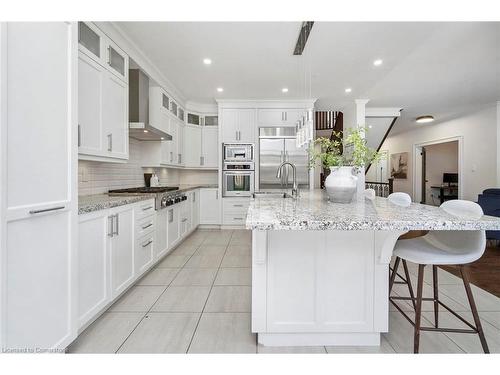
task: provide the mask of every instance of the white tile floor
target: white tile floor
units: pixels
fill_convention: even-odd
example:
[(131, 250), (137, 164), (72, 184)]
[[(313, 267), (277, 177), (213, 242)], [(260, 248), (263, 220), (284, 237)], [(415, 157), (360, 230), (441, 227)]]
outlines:
[[(413, 331), (411, 325), (391, 305), (390, 318), (390, 332), (382, 335), (381, 347), (264, 347), (256, 344), (256, 336), (250, 331), (251, 291), (251, 236), (249, 231), (239, 230), (225, 230), (219, 231), (197, 230), (137, 283), (106, 312), (78, 337), (69, 348), (70, 353), (331, 353), (411, 353), (413, 349)], [(422, 353), (482, 353), (478, 335), (445, 333), (421, 332), (421, 349)], [(500, 353), (500, 299), (481, 289), (472, 287), (491, 352)], [(449, 273), (439, 270), (440, 296), (449, 306), (470, 315), (465, 293), (460, 279)], [(460, 328), (464, 325), (445, 311), (439, 315), (442, 323), (454, 327)], [(433, 320), (432, 303), (424, 303), (423, 321), (429, 325)], [(430, 271), (425, 276), (426, 285), (424, 296), (432, 294)], [(408, 264), (415, 283), (417, 269), (415, 265)], [(407, 291), (401, 286), (396, 286), (395, 291), (402, 294)], [(411, 312), (412, 307), (406, 303), (405, 311)]]

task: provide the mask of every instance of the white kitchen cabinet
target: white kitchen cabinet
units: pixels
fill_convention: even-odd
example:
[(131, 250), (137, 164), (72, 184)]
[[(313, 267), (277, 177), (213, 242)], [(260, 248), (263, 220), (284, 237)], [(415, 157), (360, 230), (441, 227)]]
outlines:
[(107, 155), (114, 158), (128, 159), (128, 148), (129, 142), (128, 129), (128, 85), (107, 71), (103, 80), (102, 101), (103, 137)]
[(269, 109), (258, 109), (257, 121), (259, 126), (295, 126), (297, 121), (304, 115), (305, 111), (302, 109)]
[(76, 271), (77, 245), (77, 116), (77, 63), (78, 57), (77, 24), (64, 22), (0, 23), (0, 80), (1, 84), (0, 117), (0, 163), (2, 196), (0, 200), (0, 257), (2, 265), (0, 283), (0, 346), (4, 349), (63, 349), (76, 337), (77, 313), (77, 276)]
[(78, 258), (78, 327), (80, 328), (86, 324), (101, 310), (102, 310), (111, 299), (108, 279), (109, 273), (108, 269), (109, 265), (108, 259), (109, 255), (107, 244), (107, 240), (110, 229), (108, 223), (108, 210), (78, 216), (79, 218), (79, 235)]
[(255, 109), (222, 109), (222, 123), (223, 143), (230, 143), (238, 142), (243, 143), (255, 143), (255, 129), (256, 125), (255, 120)]
[(199, 192), (201, 192), (197, 189), (192, 191), (188, 194), (189, 201), (191, 202), (191, 208), (192, 214), (191, 212), (192, 222), (192, 228), (195, 229), (197, 228), (200, 222), (200, 205)]
[(218, 188), (201, 188), (200, 191), (200, 224), (204, 224), (215, 225), (221, 224), (220, 211), (220, 197)]
[(120, 294), (131, 284), (134, 279), (134, 208), (131, 204), (110, 209), (109, 216), (109, 221), (110, 229), (109, 242), (108, 246), (110, 250), (111, 264), (111, 293), (113, 298)]
[(155, 236), (156, 236), (156, 244), (153, 249), (154, 249), (154, 258), (159, 259), (168, 252), (168, 243), (167, 239), (168, 229), (167, 225), (168, 219), (168, 209), (162, 209), (158, 211), (157, 216)]
[(180, 208), (178, 203), (166, 209), (167, 211), (167, 243), (169, 249), (176, 245), (180, 238), (179, 231), (179, 226)]
[(137, 240), (135, 244), (134, 253), (134, 258), (135, 272), (137, 277), (139, 277), (148, 270), (155, 260), (154, 255), (154, 249), (156, 245), (155, 232), (151, 232), (150, 234), (143, 237)]
[(177, 165), (182, 166), (185, 164), (184, 157), (184, 140), (185, 136), (184, 134), (185, 130), (185, 126), (182, 122), (178, 121), (177, 122), (178, 126), (178, 130), (177, 145)]
[(191, 168), (200, 167), (202, 164), (202, 130), (200, 126), (190, 125), (186, 125), (184, 130), (185, 130), (184, 142), (185, 166)]
[(209, 127), (205, 126), (202, 127), (201, 148), (202, 152), (201, 157), (201, 166), (205, 168), (217, 168), (219, 161), (218, 159), (220, 146), (218, 140), (218, 127)]
[(227, 225), (236, 226), (234, 225), (240, 226), (245, 224), (247, 213), (250, 202), (250, 198), (246, 197), (230, 197), (222, 199), (223, 211), (223, 224)]
[(189, 199), (188, 199), (179, 204), (179, 235), (182, 239), (186, 234), (190, 232), (191, 226), (191, 203)]
[(103, 132), (101, 106), (102, 106), (102, 90), (105, 68), (83, 53), (79, 53), (78, 68), (78, 106), (79, 110), (78, 115), (78, 145), (80, 154), (95, 155), (104, 155), (103, 150), (103, 141), (102, 136)]
[(128, 58), (126, 54), (93, 24), (79, 22), (79, 52), (78, 69), (79, 73), (78, 106), (79, 119), (78, 133), (79, 159), (113, 162), (121, 162), (128, 159), (128, 147), (129, 143), (128, 130)]

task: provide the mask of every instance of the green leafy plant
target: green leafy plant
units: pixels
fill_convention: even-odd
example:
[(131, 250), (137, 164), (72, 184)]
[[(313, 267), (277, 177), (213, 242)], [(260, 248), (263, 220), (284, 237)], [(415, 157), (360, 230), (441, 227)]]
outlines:
[[(383, 155), (372, 148), (368, 147), (365, 135), (368, 129), (359, 127), (349, 129), (345, 132), (333, 132), (331, 139), (321, 137), (315, 140), (313, 145), (310, 150), (310, 158), (309, 165), (311, 169), (319, 159), (323, 167), (327, 169), (331, 167), (350, 166), (358, 168), (364, 167), (371, 163), (378, 162)], [(319, 144), (320, 146), (319, 151), (314, 148)]]

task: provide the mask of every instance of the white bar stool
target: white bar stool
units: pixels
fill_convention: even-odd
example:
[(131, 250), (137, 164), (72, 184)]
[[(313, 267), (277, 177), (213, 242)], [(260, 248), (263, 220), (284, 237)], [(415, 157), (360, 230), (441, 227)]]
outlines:
[[(485, 251), (486, 239), (484, 230), (468, 231), (442, 231), (436, 230), (418, 238), (397, 241), (394, 251), (396, 258), (393, 270), (390, 279), (389, 296), (395, 280), (400, 260), (402, 260), (405, 269), (406, 283), (409, 289), (410, 297), (390, 296), (390, 301), (405, 317), (414, 327), (414, 354), (419, 352), (420, 331), (429, 331), (463, 333), (478, 333), (484, 353), (489, 353), (489, 351), (470, 286), (468, 274), (464, 265), (479, 259)], [(459, 268), (473, 317), (475, 326), (471, 324), (439, 300), (438, 295), (437, 265), (455, 265)], [(451, 200), (444, 203), (439, 207), (450, 215), (474, 219), (480, 218), (483, 214), (481, 207), (473, 202), (461, 200)], [(439, 328), (438, 323), (439, 304), (472, 329)], [(434, 327), (421, 327), (421, 319), (422, 301), (434, 301)], [(424, 270), (426, 265), (432, 265), (433, 275), (433, 298), (422, 298), (423, 290)], [(406, 264), (406, 260), (418, 264), (417, 297), (413, 296), (413, 290)], [(411, 300), (415, 310), (415, 318), (414, 322), (397, 304), (396, 300)]]

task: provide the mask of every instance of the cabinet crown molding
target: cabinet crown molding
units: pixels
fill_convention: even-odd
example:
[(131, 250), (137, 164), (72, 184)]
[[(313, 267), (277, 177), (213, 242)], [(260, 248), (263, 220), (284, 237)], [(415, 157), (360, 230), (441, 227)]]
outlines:
[(220, 109), (221, 108), (285, 108), (303, 108), (305, 109), (314, 107), (314, 103), (318, 100), (315, 98), (311, 99), (289, 99), (285, 100), (275, 99), (261, 99), (257, 100), (239, 99), (216, 99)]

